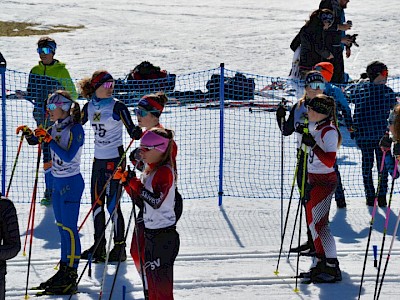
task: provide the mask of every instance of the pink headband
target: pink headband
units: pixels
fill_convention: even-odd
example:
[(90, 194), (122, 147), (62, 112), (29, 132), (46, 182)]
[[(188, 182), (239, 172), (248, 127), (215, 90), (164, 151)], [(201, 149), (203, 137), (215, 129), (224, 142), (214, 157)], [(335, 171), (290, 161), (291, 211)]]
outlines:
[(141, 140), (140, 146), (143, 147), (153, 147), (157, 150), (163, 153), (165, 153), (168, 147), (170, 139), (161, 136), (152, 131), (146, 131), (142, 137)]

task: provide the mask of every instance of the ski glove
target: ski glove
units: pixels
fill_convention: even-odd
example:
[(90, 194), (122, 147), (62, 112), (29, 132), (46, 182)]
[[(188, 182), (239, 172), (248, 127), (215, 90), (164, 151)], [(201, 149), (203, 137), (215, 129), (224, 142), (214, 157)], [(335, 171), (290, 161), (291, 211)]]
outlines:
[(124, 186), (125, 186), (128, 184), (128, 180), (129, 180), (134, 177), (136, 177), (136, 175), (134, 171), (131, 171), (130, 167), (128, 165), (128, 169), (127, 171), (123, 171), (121, 167), (118, 167), (113, 177), (114, 180), (119, 180), (119, 183)]
[(390, 137), (388, 132), (387, 131), (381, 139), (379, 143), (379, 145), (382, 151), (386, 151), (384, 152), (390, 151), (392, 143), (392, 139)]
[(304, 133), (302, 136), (302, 143), (306, 145), (307, 146), (311, 147), (312, 149), (316, 146), (316, 142), (315, 140), (310, 133)]
[(281, 104), (279, 104), (276, 112), (276, 117), (279, 119), (285, 118), (286, 114), (286, 110), (284, 106)]
[(142, 136), (142, 131), (141, 127), (137, 126), (135, 126), (130, 135), (131, 138), (136, 140), (140, 140), (140, 139)]
[(305, 129), (308, 129), (308, 126), (304, 124), (299, 124), (295, 129), (296, 132), (302, 134), (304, 133)]
[(138, 200), (140, 197), (141, 191), (143, 187), (143, 185), (139, 179), (135, 177), (133, 177), (128, 181), (128, 185), (124, 187), (126, 188), (125, 189), (135, 203), (136, 205), (139, 201)]
[(28, 136), (32, 135), (32, 130), (26, 125), (21, 125), (17, 127), (16, 132), (17, 136), (22, 130), (22, 135), (24, 136)]
[(39, 127), (38, 128), (34, 130), (34, 133), (37, 138), (41, 139), (46, 143), (50, 143), (52, 139), (52, 137), (44, 128), (40, 127)]
[(142, 160), (140, 153), (140, 148), (136, 148), (130, 153), (129, 158), (131, 162), (139, 171), (143, 171), (144, 167), (144, 163)]

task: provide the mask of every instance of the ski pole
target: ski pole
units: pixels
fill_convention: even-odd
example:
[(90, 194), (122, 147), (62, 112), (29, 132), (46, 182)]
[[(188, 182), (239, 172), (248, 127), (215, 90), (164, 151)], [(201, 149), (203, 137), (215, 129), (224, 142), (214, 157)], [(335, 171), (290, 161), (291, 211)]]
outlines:
[(291, 204), (293, 196), (294, 188), (296, 181), (297, 176), (298, 168), (301, 152), (302, 151), (298, 151), (297, 156), (297, 161), (294, 176), (292, 184), (291, 190), (288, 207), (287, 213), (286, 215), (284, 227), (282, 235), (280, 248), (278, 258), (277, 266), (275, 272), (274, 270), (275, 275), (278, 275), (279, 273), (279, 265), (282, 251), (283, 247), (285, 232), (286, 232), (287, 224), (291, 206)]
[[(117, 204), (109, 217), (99, 238), (96, 242), (93, 249), (93, 253), (95, 253), (99, 245), (105, 234), (105, 230), (106, 230), (110, 222), (113, 218), (117, 211)], [(91, 262), (92, 261), (88, 260), (85, 265), (83, 270), (77, 281), (76, 285), (78, 286), (78, 285), (82, 278), (89, 264), (91, 264)], [(72, 298), (73, 294), (72, 293), (68, 299), (70, 300)], [(119, 201), (118, 199), (117, 201)]]
[(375, 195), (374, 204), (371, 216), (369, 231), (364, 259), (362, 272), (360, 286), (358, 296), (358, 300), (360, 299), (365, 272), (366, 264), (371, 237), (371, 235), (373, 227), (375, 215), (376, 214), (378, 198), (381, 180), (382, 180), (384, 164), (386, 153), (386, 151), (382, 151), (383, 153), (380, 168), (379, 176), (378, 181), (378, 185), (377, 190)]
[(380, 272), (382, 261), (383, 253), (385, 242), (388, 225), (390, 214), (390, 209), (392, 198), (397, 169), (397, 162), (395, 159), (395, 164), (393, 172), (391, 189), (389, 198), (389, 202), (386, 211), (385, 225), (384, 226), (382, 242), (380, 251), (380, 255), (378, 265), (377, 275), (375, 285), (374, 295), (374, 299), (376, 299), (377, 290), (378, 286)]
[(105, 283), (105, 278), (107, 274), (109, 255), (109, 254), (111, 250), (112, 239), (115, 228), (115, 222), (113, 222), (113, 225), (110, 231), (110, 237), (109, 235), (108, 245), (105, 263), (104, 267), (103, 274), (101, 282), (100, 290), (98, 300), (100, 300), (102, 299), (104, 283)]
[[(281, 244), (283, 244), (284, 234), (284, 230), (286, 230), (282, 227), (283, 225), (283, 193), (284, 189), (283, 185), (284, 175), (283, 169), (284, 165), (283, 163), (284, 155), (283, 149), (284, 145), (284, 137), (283, 133), (284, 125), (285, 118), (283, 116), (281, 119)], [(297, 170), (297, 165), (296, 168)], [(292, 189), (293, 191), (293, 186)], [(286, 220), (285, 223), (287, 220), (286, 218)], [(286, 223), (285, 226), (286, 228)]]
[[(305, 186), (306, 178), (307, 156), (308, 147), (306, 147), (304, 151), (303, 172), (302, 181), (302, 185), (300, 198), (300, 202), (306, 201), (305, 200)], [(298, 293), (299, 292), (298, 285), (298, 276), (299, 266), (300, 252), (297, 253), (296, 274), (296, 280), (294, 292)], [(301, 204), (300, 210), (299, 231), (298, 242), (298, 246), (300, 249), (301, 237), (301, 233), (302, 225), (301, 223), (302, 219), (303, 205)], [(304, 129), (304, 133), (308, 133), (308, 128)]]
[[(397, 234), (397, 232), (400, 220), (400, 209), (399, 211), (393, 234), (391, 242), (388, 253), (383, 271), (382, 276), (380, 283), (379, 288), (376, 299), (379, 299), (380, 294), (382, 287), (382, 286), (386, 272), (391, 254), (391, 253), (393, 246), (394, 241)], [(397, 162), (396, 163), (397, 165)]]
[[(38, 151), (36, 167), (35, 180), (32, 194), (30, 215), (29, 219), (31, 219), (30, 238), (30, 243), (28, 261), (28, 266), (26, 282), (25, 299), (28, 299), (28, 289), (30, 270), (31, 261), (32, 249), (34, 230), (34, 225), (35, 209), (37, 193), (38, 179), (40, 165), (41, 153), (41, 139), (39, 139), (38, 147)], [(29, 226), (29, 222), (28, 220), (28, 224)]]
[[(109, 297), (109, 300), (111, 300), (117, 277), (121, 263), (121, 260), (122, 250), (120, 250), (119, 257), (119, 258), (116, 269), (112, 285)], [(126, 231), (125, 234), (124, 241), (126, 244), (126, 241), (129, 231), (133, 215), (135, 211), (134, 208), (132, 208)], [(133, 205), (135, 205), (134, 203)]]
[(20, 139), (16, 156), (14, 162), (10, 178), (6, 193), (6, 198), (7, 196), (8, 198), (9, 192), (14, 175), (15, 171), (19, 156), (22, 146), (22, 144), (24, 139), (24, 135), (22, 134)]
[(94, 208), (98, 203), (104, 192), (106, 191), (107, 187), (113, 178), (118, 168), (123, 162), (126, 156), (127, 151), (128, 151), (135, 140), (136, 139), (132, 139), (129, 144), (125, 151), (123, 153), (120, 160), (114, 170), (110, 177), (108, 179), (103, 187), (103, 188), (97, 197), (92, 206), (86, 215), (84, 219), (78, 229), (78, 233), (90, 215)]

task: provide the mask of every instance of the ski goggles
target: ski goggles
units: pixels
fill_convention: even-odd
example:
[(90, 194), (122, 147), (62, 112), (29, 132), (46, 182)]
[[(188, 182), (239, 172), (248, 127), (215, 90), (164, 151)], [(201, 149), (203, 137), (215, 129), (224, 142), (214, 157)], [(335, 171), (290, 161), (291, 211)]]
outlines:
[(164, 137), (159, 135), (152, 131), (146, 131), (144, 135), (142, 136), (141, 140), (140, 149), (145, 152), (154, 149), (162, 153), (164, 153), (167, 151), (170, 140), (170, 139)]
[(49, 111), (53, 111), (58, 107), (60, 107), (62, 110), (67, 111), (71, 108), (72, 103), (71, 100), (70, 100), (62, 95), (57, 93), (53, 93), (49, 98), (48, 103), (46, 106), (46, 107)]
[(115, 81), (107, 81), (102, 84), (103, 88), (108, 89), (109, 89), (113, 88), (114, 82)]
[(319, 82), (312, 82), (307, 85), (308, 86), (312, 89), (315, 90), (324, 90), (325, 88), (325, 83)]
[(136, 108), (135, 107), (134, 112), (136, 115), (136, 116), (145, 117), (150, 113), (159, 113), (159, 111), (157, 110), (150, 110), (150, 111), (140, 108)]
[(40, 47), (38, 48), (37, 49), (37, 53), (40, 54), (47, 54), (45, 55), (52, 53), (52, 48), (48, 47)]

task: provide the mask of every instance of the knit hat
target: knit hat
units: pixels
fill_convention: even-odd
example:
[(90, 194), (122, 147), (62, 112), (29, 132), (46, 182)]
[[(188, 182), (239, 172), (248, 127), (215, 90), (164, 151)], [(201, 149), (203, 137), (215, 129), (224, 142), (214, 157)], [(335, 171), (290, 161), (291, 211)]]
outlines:
[(55, 40), (49, 37), (45, 36), (46, 37), (41, 37), (37, 43), (39, 48), (43, 48), (47, 47), (50, 48), (54, 55), (57, 47)]
[(111, 74), (106, 71), (104, 71), (100, 73), (93, 78), (92, 77), (91, 83), (92, 87), (96, 90), (104, 83), (108, 81), (113, 80), (113, 78)]
[(310, 83), (314, 82), (318, 82), (325, 83), (325, 80), (321, 73), (317, 71), (311, 71), (307, 73), (305, 80), (305, 86), (307, 87)]
[(334, 67), (332, 63), (326, 62), (321, 62), (317, 64), (316, 64), (313, 69), (319, 71), (327, 82), (330, 82), (333, 75), (334, 69)]
[(148, 96), (144, 96), (139, 100), (138, 105), (139, 106), (143, 108), (152, 114), (157, 117), (161, 117), (160, 116), (164, 108), (164, 105), (161, 104), (155, 100)]
[(374, 61), (369, 64), (368, 65), (366, 71), (368, 76), (370, 80), (370, 82), (372, 82), (380, 75), (382, 71), (387, 70), (387, 66), (383, 63), (378, 61)]

